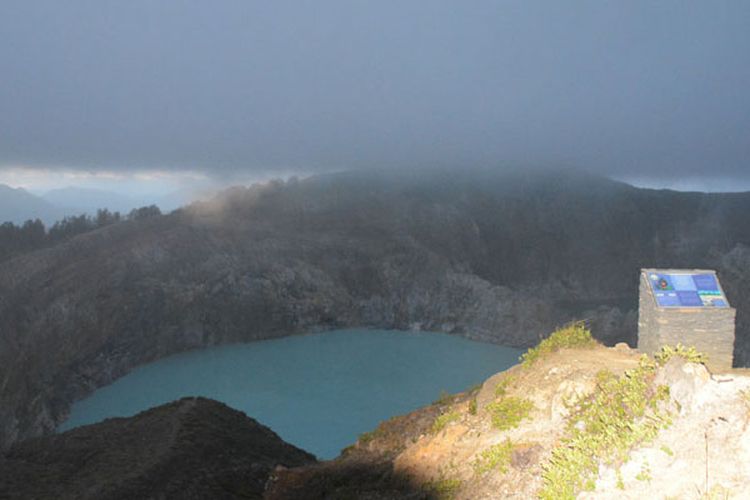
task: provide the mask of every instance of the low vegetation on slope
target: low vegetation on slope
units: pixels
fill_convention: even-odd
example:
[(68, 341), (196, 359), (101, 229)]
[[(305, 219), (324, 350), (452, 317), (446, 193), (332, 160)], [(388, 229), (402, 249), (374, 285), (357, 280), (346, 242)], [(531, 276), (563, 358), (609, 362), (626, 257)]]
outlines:
[(539, 495), (542, 500), (556, 500), (573, 498), (582, 490), (594, 490), (600, 464), (616, 465), (626, 462), (633, 447), (652, 441), (660, 430), (671, 423), (669, 412), (661, 405), (669, 400), (669, 389), (666, 385), (653, 386), (656, 364), (645, 355), (637, 368), (629, 370), (619, 377), (606, 369), (597, 373), (595, 391), (576, 406), (567, 423), (566, 435), (552, 452), (551, 458), (544, 468), (544, 487)]
[[(367, 496), (385, 487), (390, 498), (458, 499), (531, 498), (549, 499), (732, 498), (750, 488), (750, 405), (750, 378), (736, 372), (716, 382), (704, 367), (705, 357), (691, 346), (666, 346), (651, 359), (622, 344), (609, 349), (593, 341), (584, 324), (576, 323), (560, 329), (524, 355), (520, 364), (489, 379), (480, 387), (453, 396), (443, 395), (431, 406), (386, 422), (338, 459), (314, 471), (282, 473), (278, 484), (298, 487), (284, 492), (308, 492), (304, 488), (315, 483), (321, 495), (309, 498), (329, 498), (341, 494)], [(355, 470), (381, 471), (356, 485), (341, 472), (356, 466)]]
[(528, 367), (532, 365), (541, 358), (565, 348), (590, 348), (596, 346), (597, 342), (593, 338), (590, 331), (583, 322), (575, 322), (553, 332), (548, 338), (543, 340), (535, 347), (530, 348), (527, 352), (522, 355), (521, 362), (523, 366)]

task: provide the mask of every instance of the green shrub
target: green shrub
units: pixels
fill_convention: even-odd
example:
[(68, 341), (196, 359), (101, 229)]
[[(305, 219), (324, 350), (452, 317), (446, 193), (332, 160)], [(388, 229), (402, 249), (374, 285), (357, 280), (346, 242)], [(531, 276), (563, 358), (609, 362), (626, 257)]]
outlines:
[(662, 445), (660, 448), (661, 452), (662, 451), (666, 454), (671, 457), (674, 456), (674, 452), (666, 445)]
[(511, 376), (506, 376), (499, 381), (495, 388), (495, 397), (501, 397), (506, 395), (508, 386), (514, 381), (515, 377)]
[(358, 440), (361, 444), (366, 444), (375, 439), (375, 431), (369, 431), (363, 433), (359, 435)]
[(469, 403), (468, 411), (470, 415), (476, 415), (477, 413), (477, 401), (475, 396)]
[(492, 421), (492, 425), (499, 430), (507, 430), (517, 427), (522, 420), (528, 417), (530, 412), (534, 407), (533, 403), (528, 399), (516, 397), (505, 397), (487, 405), (487, 408), (490, 413)]
[(605, 369), (597, 375), (597, 386), (593, 394), (581, 402), (579, 409), (569, 418), (566, 435), (553, 451), (549, 462), (545, 464), (543, 476), (544, 484), (539, 496), (545, 500), (573, 499), (581, 490), (594, 488), (600, 464), (617, 465), (627, 461), (629, 453), (634, 447), (654, 439), (660, 429), (667, 427), (671, 422), (669, 414), (660, 408), (659, 403), (669, 399), (668, 386), (653, 387), (652, 382), (657, 365), (645, 356), (640, 361), (639, 367), (628, 371), (620, 378)]
[(506, 439), (503, 443), (496, 444), (481, 453), (474, 465), (475, 470), (479, 475), (497, 469), (502, 473), (506, 473), (511, 462), (513, 448), (513, 444), (510, 439)]
[(461, 415), (456, 411), (451, 411), (451, 412), (443, 414), (437, 417), (434, 422), (431, 429), (433, 433), (437, 433), (444, 429), (448, 423), (459, 420)]
[(730, 498), (736, 498), (733, 494), (732, 490), (721, 485), (714, 485), (710, 490), (706, 492), (701, 494), (700, 499), (703, 500), (730, 500)]
[(650, 467), (647, 462), (641, 465), (641, 469), (635, 477), (636, 480), (650, 482), (652, 479), (651, 471)]
[(442, 389), (438, 398), (438, 399), (433, 402), (433, 405), (437, 405), (444, 406), (449, 404), (453, 402), (454, 397), (455, 396)]
[(358, 440), (359, 444), (367, 444), (373, 440), (377, 438), (385, 436), (386, 432), (383, 426), (382, 421), (375, 429), (371, 431), (365, 432), (359, 435)]
[(679, 343), (675, 346), (663, 345), (659, 352), (654, 355), (654, 359), (659, 366), (663, 366), (671, 359), (676, 356), (682, 357), (684, 359), (689, 362), (704, 364), (707, 362), (708, 358), (706, 354), (698, 351), (694, 346), (686, 347)]
[(549, 337), (543, 340), (535, 347), (531, 348), (521, 356), (520, 360), (523, 366), (530, 366), (538, 360), (551, 353), (564, 348), (591, 348), (598, 344), (593, 338), (583, 322), (575, 322), (553, 332)]
[(453, 479), (443, 478), (438, 480), (428, 482), (424, 486), (425, 490), (430, 493), (431, 497), (440, 500), (447, 500), (452, 499), (460, 488), (463, 483), (458, 479)]

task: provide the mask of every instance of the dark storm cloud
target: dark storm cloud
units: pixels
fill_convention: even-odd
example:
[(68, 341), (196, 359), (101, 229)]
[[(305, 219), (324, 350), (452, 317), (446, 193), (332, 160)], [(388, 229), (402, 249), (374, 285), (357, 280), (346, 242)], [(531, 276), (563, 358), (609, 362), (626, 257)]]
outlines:
[(611, 174), (671, 177), (703, 174), (747, 177), (750, 152), (750, 2), (653, 2), (407, 1), (202, 1), (4, 0), (0, 8), (0, 165), (122, 169), (195, 169), (223, 175), (239, 171), (296, 170), (512, 163), (574, 165)]

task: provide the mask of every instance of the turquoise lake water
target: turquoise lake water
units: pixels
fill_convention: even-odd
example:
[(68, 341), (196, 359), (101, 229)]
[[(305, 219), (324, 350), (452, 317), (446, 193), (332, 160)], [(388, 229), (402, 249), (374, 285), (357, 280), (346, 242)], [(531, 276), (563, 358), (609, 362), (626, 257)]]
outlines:
[(517, 363), (520, 350), (437, 333), (369, 330), (341, 330), (330, 332), (216, 347), (175, 355), (141, 367), (73, 405), (70, 418), (57, 429), (61, 431), (116, 416), (130, 416), (148, 408), (188, 396), (203, 396), (219, 400), (270, 427), (285, 440), (324, 459), (336, 457), (341, 449), (355, 442), (359, 434), (374, 429), (379, 422), (395, 415), (406, 413), (437, 400), (441, 391), (456, 392), (462, 391)]

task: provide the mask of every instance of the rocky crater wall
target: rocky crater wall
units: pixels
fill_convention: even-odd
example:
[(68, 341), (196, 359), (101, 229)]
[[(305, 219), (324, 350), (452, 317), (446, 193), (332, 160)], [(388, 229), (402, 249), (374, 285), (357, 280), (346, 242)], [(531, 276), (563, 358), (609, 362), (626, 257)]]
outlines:
[[(750, 197), (673, 196), (672, 201), (648, 191), (596, 179), (489, 179), (472, 183), (451, 178), (422, 181), (344, 175), (230, 190), (209, 204), (196, 205), (165, 216), (116, 224), (79, 236), (60, 245), (0, 262), (0, 446), (52, 431), (66, 416), (71, 403), (128, 372), (134, 367), (180, 351), (223, 343), (249, 341), (303, 332), (355, 326), (442, 331), (517, 347), (530, 346), (558, 325), (572, 319), (588, 319), (596, 336), (610, 344), (624, 340), (635, 346), (638, 269), (650, 266), (712, 267), (718, 269), (729, 298), (738, 310), (738, 338), (734, 359), (743, 364), (748, 358), (746, 311), (750, 310), (750, 234), (736, 214), (750, 203)], [(685, 223), (666, 219), (660, 203)]]

